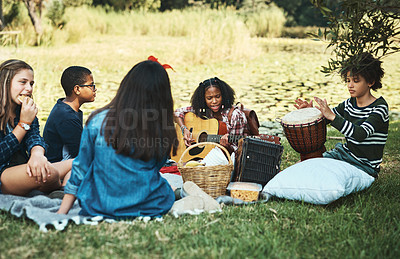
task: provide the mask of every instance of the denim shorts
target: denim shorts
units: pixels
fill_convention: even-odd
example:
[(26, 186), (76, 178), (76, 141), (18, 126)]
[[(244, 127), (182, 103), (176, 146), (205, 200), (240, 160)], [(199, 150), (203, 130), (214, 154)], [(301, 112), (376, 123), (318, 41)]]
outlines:
[[(11, 167), (27, 163), (28, 159), (27, 155), (25, 151), (21, 149), (20, 149), (12, 155), (7, 165), (3, 167), (0, 171), (0, 176), (1, 178), (1, 174), (7, 169)], [(0, 181), (0, 195), (1, 193), (1, 179)]]
[(2, 194), (1, 189), (1, 176), (4, 171), (9, 167), (6, 166), (0, 170), (0, 194)]
[(0, 194), (2, 194), (1, 189), (1, 175), (5, 169), (8, 169), (6, 167), (0, 170)]

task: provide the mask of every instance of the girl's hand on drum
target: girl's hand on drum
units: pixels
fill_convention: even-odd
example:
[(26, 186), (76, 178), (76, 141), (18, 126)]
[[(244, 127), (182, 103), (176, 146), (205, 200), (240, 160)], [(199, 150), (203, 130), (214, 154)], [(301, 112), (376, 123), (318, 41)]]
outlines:
[(298, 109), (313, 107), (312, 101), (313, 103), (312, 99), (309, 104), (306, 100), (303, 100), (299, 98), (295, 100), (296, 104), (294, 106)]
[(317, 97), (314, 97), (315, 102), (320, 106), (316, 106), (316, 108), (320, 110), (324, 117), (329, 120), (332, 121), (334, 120), (336, 115), (335, 115), (329, 107), (327, 103), (326, 99), (323, 100)]

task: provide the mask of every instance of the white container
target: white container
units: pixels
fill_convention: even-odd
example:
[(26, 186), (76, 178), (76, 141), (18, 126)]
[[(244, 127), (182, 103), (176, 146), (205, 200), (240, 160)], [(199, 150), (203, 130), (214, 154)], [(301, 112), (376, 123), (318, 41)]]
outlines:
[(259, 193), (262, 189), (262, 185), (257, 183), (245, 182), (232, 182), (228, 185), (227, 190), (230, 190), (231, 196), (232, 198), (236, 198), (240, 199), (244, 201), (248, 201), (249, 202), (258, 200)]

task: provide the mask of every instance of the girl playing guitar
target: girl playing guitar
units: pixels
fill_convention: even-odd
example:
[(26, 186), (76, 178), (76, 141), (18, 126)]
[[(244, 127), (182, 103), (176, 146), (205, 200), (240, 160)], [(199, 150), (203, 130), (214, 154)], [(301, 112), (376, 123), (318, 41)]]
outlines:
[(244, 112), (237, 108), (233, 110), (230, 120), (228, 115), (235, 100), (235, 91), (226, 83), (216, 77), (215, 78), (211, 78), (201, 82), (191, 97), (191, 106), (176, 109), (175, 114), (175, 120), (181, 128), (182, 133), (186, 146), (191, 145), (194, 141), (191, 132), (184, 124), (185, 113), (191, 112), (202, 118), (214, 118), (226, 124), (227, 132), (220, 140), (220, 144), (227, 148), (230, 153), (237, 149), (237, 146), (233, 143), (229, 143), (228, 138), (229, 135), (243, 135), (247, 122), (246, 116)]

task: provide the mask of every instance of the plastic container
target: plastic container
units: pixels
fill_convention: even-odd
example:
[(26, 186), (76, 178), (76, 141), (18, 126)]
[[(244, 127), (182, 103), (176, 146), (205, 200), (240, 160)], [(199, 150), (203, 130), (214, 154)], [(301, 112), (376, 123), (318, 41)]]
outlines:
[(262, 185), (257, 183), (245, 182), (231, 182), (226, 189), (230, 191), (231, 195), (232, 198), (236, 198), (249, 202), (258, 200), (259, 193), (262, 189)]

